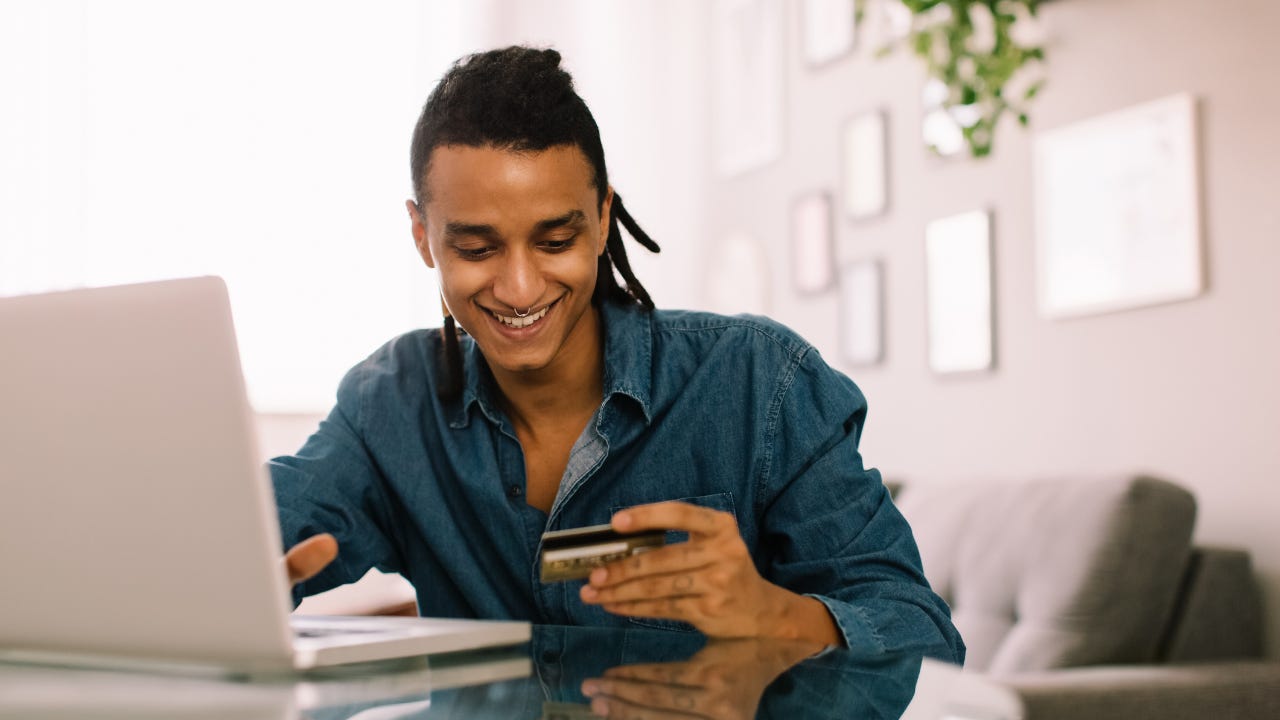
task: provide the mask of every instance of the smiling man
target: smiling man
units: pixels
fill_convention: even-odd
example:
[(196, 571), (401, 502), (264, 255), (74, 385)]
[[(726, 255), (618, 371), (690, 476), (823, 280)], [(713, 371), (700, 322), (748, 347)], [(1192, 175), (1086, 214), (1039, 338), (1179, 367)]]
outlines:
[[(526, 619), (542, 623), (671, 627), (720, 636), (778, 636), (887, 651), (914, 650), (961, 662), (965, 651), (944, 604), (928, 587), (909, 528), (890, 500), (876, 471), (864, 467), (857, 448), (867, 409), (860, 391), (796, 334), (767, 319), (657, 310), (629, 268), (619, 226), (652, 251), (658, 248), (634, 222), (609, 184), (598, 128), (553, 50), (510, 48), (464, 58), (447, 73), (426, 103), (414, 134), (410, 161), (416, 197), (407, 203), (415, 244), (426, 265), (437, 271), (447, 320), (440, 331), (415, 331), (394, 339), (348, 373), (339, 387), (337, 406), (297, 454), (270, 463), (296, 598), (358, 579), (371, 567), (401, 573), (415, 586), (420, 613), (429, 616)], [(542, 533), (605, 523), (622, 533), (661, 529), (676, 542), (596, 569), (586, 581), (542, 583), (538, 572)]]

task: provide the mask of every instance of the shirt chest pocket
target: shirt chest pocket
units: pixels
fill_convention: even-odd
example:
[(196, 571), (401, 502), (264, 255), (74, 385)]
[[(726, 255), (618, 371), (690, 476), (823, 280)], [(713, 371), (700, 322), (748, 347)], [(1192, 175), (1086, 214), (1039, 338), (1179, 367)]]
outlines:
[[(615, 505), (610, 508), (610, 515), (635, 505), (670, 501), (681, 502), (728, 513), (736, 517), (736, 509), (732, 493), (723, 492), (699, 496), (646, 500), (628, 505)], [(677, 630), (696, 633), (696, 628), (689, 624), (681, 621), (653, 618), (628, 617), (628, 621), (636, 625), (667, 630)], [(689, 539), (686, 532), (668, 531), (665, 540), (667, 545), (685, 542)]]

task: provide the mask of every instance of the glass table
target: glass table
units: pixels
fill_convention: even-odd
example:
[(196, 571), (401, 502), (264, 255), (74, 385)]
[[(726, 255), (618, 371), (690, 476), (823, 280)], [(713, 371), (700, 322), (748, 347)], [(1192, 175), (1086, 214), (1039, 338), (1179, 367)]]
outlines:
[(1012, 692), (984, 678), (921, 656), (870, 656), (798, 643), (760, 640), (709, 640), (696, 633), (654, 630), (535, 626), (531, 642), (515, 647), (352, 666), (293, 676), (230, 678), (160, 675), (40, 666), (0, 664), (0, 718), (133, 718), (301, 720), (388, 720), (404, 718), (508, 718), (556, 720), (609, 717), (637, 720), (652, 718), (849, 718), (926, 720), (1017, 720), (1023, 716), (1020, 701)]

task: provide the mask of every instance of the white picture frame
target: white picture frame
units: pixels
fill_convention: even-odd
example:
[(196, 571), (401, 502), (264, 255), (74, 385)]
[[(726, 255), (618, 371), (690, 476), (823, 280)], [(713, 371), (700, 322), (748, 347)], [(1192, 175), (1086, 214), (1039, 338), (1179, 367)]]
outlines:
[(884, 358), (884, 308), (883, 267), (880, 261), (872, 259), (854, 261), (842, 267), (839, 274), (840, 298), (839, 312), (840, 316), (840, 355), (846, 363), (856, 366), (867, 366), (881, 363)]
[(793, 284), (799, 294), (817, 294), (830, 288), (835, 283), (834, 228), (831, 195), (823, 190), (798, 197), (791, 208), (791, 265)]
[(757, 315), (769, 315), (771, 301), (769, 264), (764, 246), (754, 238), (744, 233), (732, 233), (724, 238), (716, 247), (707, 262), (708, 276), (706, 298), (709, 311), (727, 315), (745, 313)]
[(939, 374), (980, 372), (993, 369), (995, 360), (993, 291), (990, 214), (984, 210), (976, 210), (939, 219), (929, 223), (926, 229), (926, 251), (928, 352), (930, 369)]
[(859, 220), (876, 217), (884, 214), (888, 207), (888, 198), (887, 117), (884, 111), (876, 110), (855, 115), (845, 123), (842, 133), (842, 195), (844, 212), (850, 219)]
[(1066, 318), (1184, 300), (1199, 296), (1204, 290), (1196, 112), (1196, 100), (1191, 94), (1179, 94), (1037, 134), (1034, 140), (1037, 279), (1038, 308), (1045, 318)]
[(856, 42), (856, 13), (855, 0), (802, 0), (800, 7), (800, 43), (804, 62), (811, 67), (820, 67), (839, 59), (852, 51)]
[(722, 177), (733, 177), (769, 164), (781, 157), (783, 148), (785, 45), (785, 3), (781, 0), (717, 0), (713, 6), (712, 49), (713, 85), (712, 90), (713, 154), (716, 173)]

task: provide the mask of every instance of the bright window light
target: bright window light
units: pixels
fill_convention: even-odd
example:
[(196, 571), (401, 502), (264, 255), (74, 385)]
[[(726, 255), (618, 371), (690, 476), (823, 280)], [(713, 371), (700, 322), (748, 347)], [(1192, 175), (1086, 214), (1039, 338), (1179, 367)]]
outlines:
[(221, 0), (217, 2), (117, 2), (6, 0), (0, 3), (0, 295), (208, 274), (221, 274), (229, 285), (250, 398), (260, 412), (318, 412), (328, 408), (343, 372), (395, 334), (441, 321), (434, 279), (413, 248), (404, 201), (411, 193), (408, 168), (410, 134), (421, 104), (448, 61), (462, 49), (424, 42), (425, 33), (439, 34), (434, 3), (388, 0), (373, 3)]

